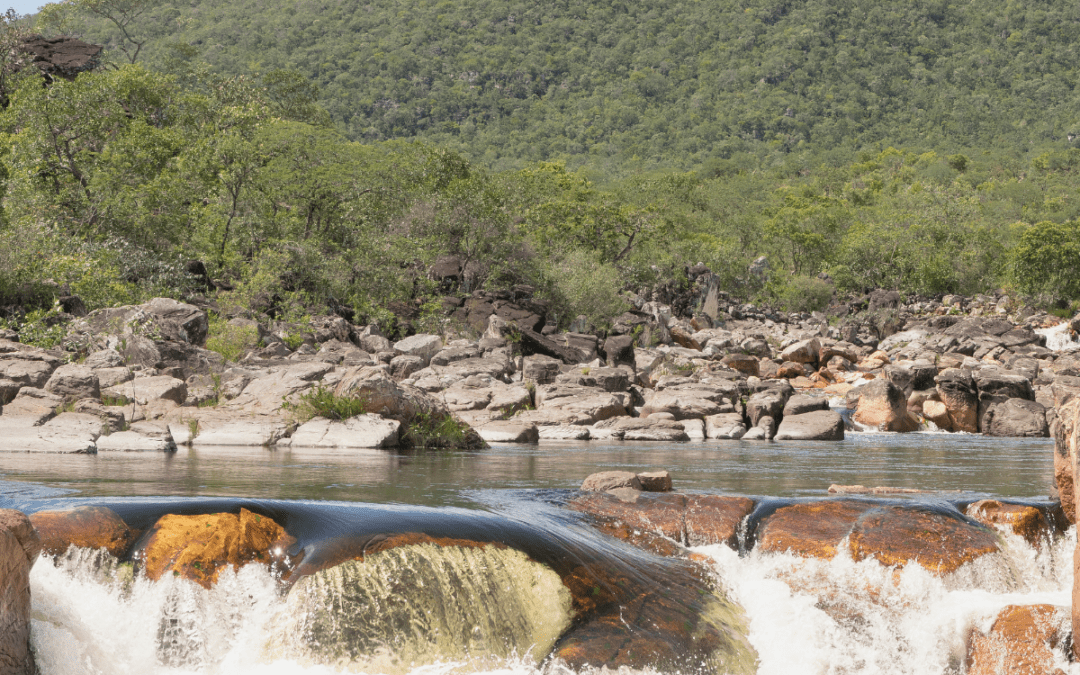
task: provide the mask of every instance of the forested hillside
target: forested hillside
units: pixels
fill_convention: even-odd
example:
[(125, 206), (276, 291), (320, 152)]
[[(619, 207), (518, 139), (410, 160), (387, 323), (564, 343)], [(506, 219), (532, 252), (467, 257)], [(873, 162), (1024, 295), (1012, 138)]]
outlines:
[[(595, 2), (492, 0), (465, 3), (443, 0), (241, 0), (222, 2), (113, 0), (142, 10), (127, 28), (132, 39), (147, 41), (138, 58), (152, 67), (177, 70), (185, 59), (204, 60), (223, 74), (256, 76), (279, 68), (294, 69), (320, 87), (319, 99), (343, 134), (358, 141), (421, 137), (493, 169), (520, 168), (536, 160), (560, 160), (618, 175), (658, 167), (720, 172), (793, 160), (845, 164), (857, 148), (896, 146), (950, 152), (979, 150), (1016, 158), (1032, 151), (1067, 147), (1080, 129), (1080, 50), (1080, 4), (1063, 0), (947, 2), (943, 0), (747, 0)], [(53, 24), (90, 40), (131, 47), (114, 25), (88, 14), (53, 12)]]

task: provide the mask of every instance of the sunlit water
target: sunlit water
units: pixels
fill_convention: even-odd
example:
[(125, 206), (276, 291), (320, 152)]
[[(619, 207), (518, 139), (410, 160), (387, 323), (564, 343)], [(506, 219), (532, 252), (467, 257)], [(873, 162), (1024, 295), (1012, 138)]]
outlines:
[[(567, 524), (540, 517), (551, 508), (544, 495), (576, 488), (587, 474), (606, 469), (669, 469), (678, 490), (780, 497), (822, 497), (833, 483), (915, 488), (930, 491), (907, 499), (966, 501), (986, 495), (1044, 502), (1052, 483), (1052, 443), (1045, 439), (1001, 439), (945, 434), (851, 434), (841, 443), (712, 442), (671, 444), (583, 443), (499, 446), (480, 452), (403, 456), (383, 452), (339, 453), (246, 449), (182, 451), (173, 456), (124, 454), (91, 456), (0, 455), (0, 505), (34, 510), (141, 496), (216, 497), (362, 502), (460, 507), (553, 530)], [(807, 560), (784, 554), (738, 553), (721, 545), (696, 549), (712, 558), (716, 577), (746, 609), (762, 674), (961, 674), (969, 632), (988, 629), (999, 610), (1010, 604), (1070, 605), (1074, 530), (1040, 552), (1010, 535), (1004, 553), (984, 558), (941, 580), (914, 564), (897, 573), (871, 560), (854, 563), (841, 552), (833, 561)], [(210, 592), (171, 577), (155, 584), (140, 578), (129, 584), (102, 580), (84, 560), (66, 560), (57, 565), (43, 560), (32, 571), (34, 602), (33, 638), (43, 674), (311, 673), (357, 672), (356, 666), (311, 664), (275, 653), (285, 603), (276, 580), (259, 567), (228, 572)], [(409, 669), (415, 675), (470, 672), (530, 675), (566, 674), (563, 665), (510, 658), (499, 663), (453, 660)], [(198, 630), (199, 658), (165, 666), (160, 649), (162, 618), (180, 612)], [(1080, 673), (1061, 653), (1059, 667), (1072, 675)]]

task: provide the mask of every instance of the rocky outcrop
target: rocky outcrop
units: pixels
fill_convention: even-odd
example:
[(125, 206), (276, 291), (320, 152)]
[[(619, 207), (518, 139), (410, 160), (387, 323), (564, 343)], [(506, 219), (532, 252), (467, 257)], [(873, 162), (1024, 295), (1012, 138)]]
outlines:
[(105, 549), (110, 554), (116, 557), (123, 557), (138, 535), (138, 531), (131, 528), (110, 508), (96, 506), (85, 506), (63, 511), (41, 511), (31, 515), (30, 519), (41, 540), (42, 550), (49, 555), (57, 556), (62, 555), (72, 546), (91, 549)]
[(29, 644), (31, 599), (29, 574), (40, 550), (40, 541), (28, 518), (18, 511), (2, 509), (0, 513), (0, 672), (13, 675), (33, 675), (36, 671), (33, 655)]
[(1067, 609), (1050, 605), (1011, 605), (1001, 609), (988, 632), (975, 632), (969, 639), (965, 671), (971, 675), (998, 675), (1006, 673), (1020, 675), (1065, 675), (1058, 665), (1057, 648), (1068, 640)]
[(785, 415), (777, 430), (775, 440), (812, 440), (835, 441), (844, 439), (844, 425), (842, 417), (837, 413), (830, 410), (820, 410), (801, 414)]
[(883, 431), (904, 432), (916, 431), (920, 424), (908, 413), (907, 400), (902, 390), (886, 380), (876, 379), (862, 388), (854, 417), (855, 421), (867, 427)]

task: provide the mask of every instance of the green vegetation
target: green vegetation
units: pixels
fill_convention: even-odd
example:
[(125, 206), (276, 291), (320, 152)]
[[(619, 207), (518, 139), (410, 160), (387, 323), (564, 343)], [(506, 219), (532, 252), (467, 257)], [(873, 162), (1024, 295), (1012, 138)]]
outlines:
[(283, 401), (282, 408), (292, 413), (300, 424), (308, 421), (317, 416), (339, 421), (368, 413), (369, 402), (364, 398), (351, 396), (339, 396), (331, 389), (319, 385), (313, 389), (300, 395), (298, 402)]
[(209, 321), (209, 332), (206, 341), (206, 349), (216, 352), (229, 361), (237, 361), (250, 351), (259, 347), (260, 343), (258, 329), (252, 326), (244, 326), (230, 325), (225, 317), (212, 314)]

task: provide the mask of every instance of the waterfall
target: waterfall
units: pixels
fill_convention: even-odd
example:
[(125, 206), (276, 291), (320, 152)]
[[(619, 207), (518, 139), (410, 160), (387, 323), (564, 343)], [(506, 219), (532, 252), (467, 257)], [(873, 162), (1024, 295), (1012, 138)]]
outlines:
[(1035, 333), (1046, 336), (1046, 347), (1054, 352), (1069, 351), (1080, 349), (1080, 343), (1072, 333), (1069, 328), (1069, 322), (1064, 322), (1053, 327), (1047, 328), (1036, 329)]

